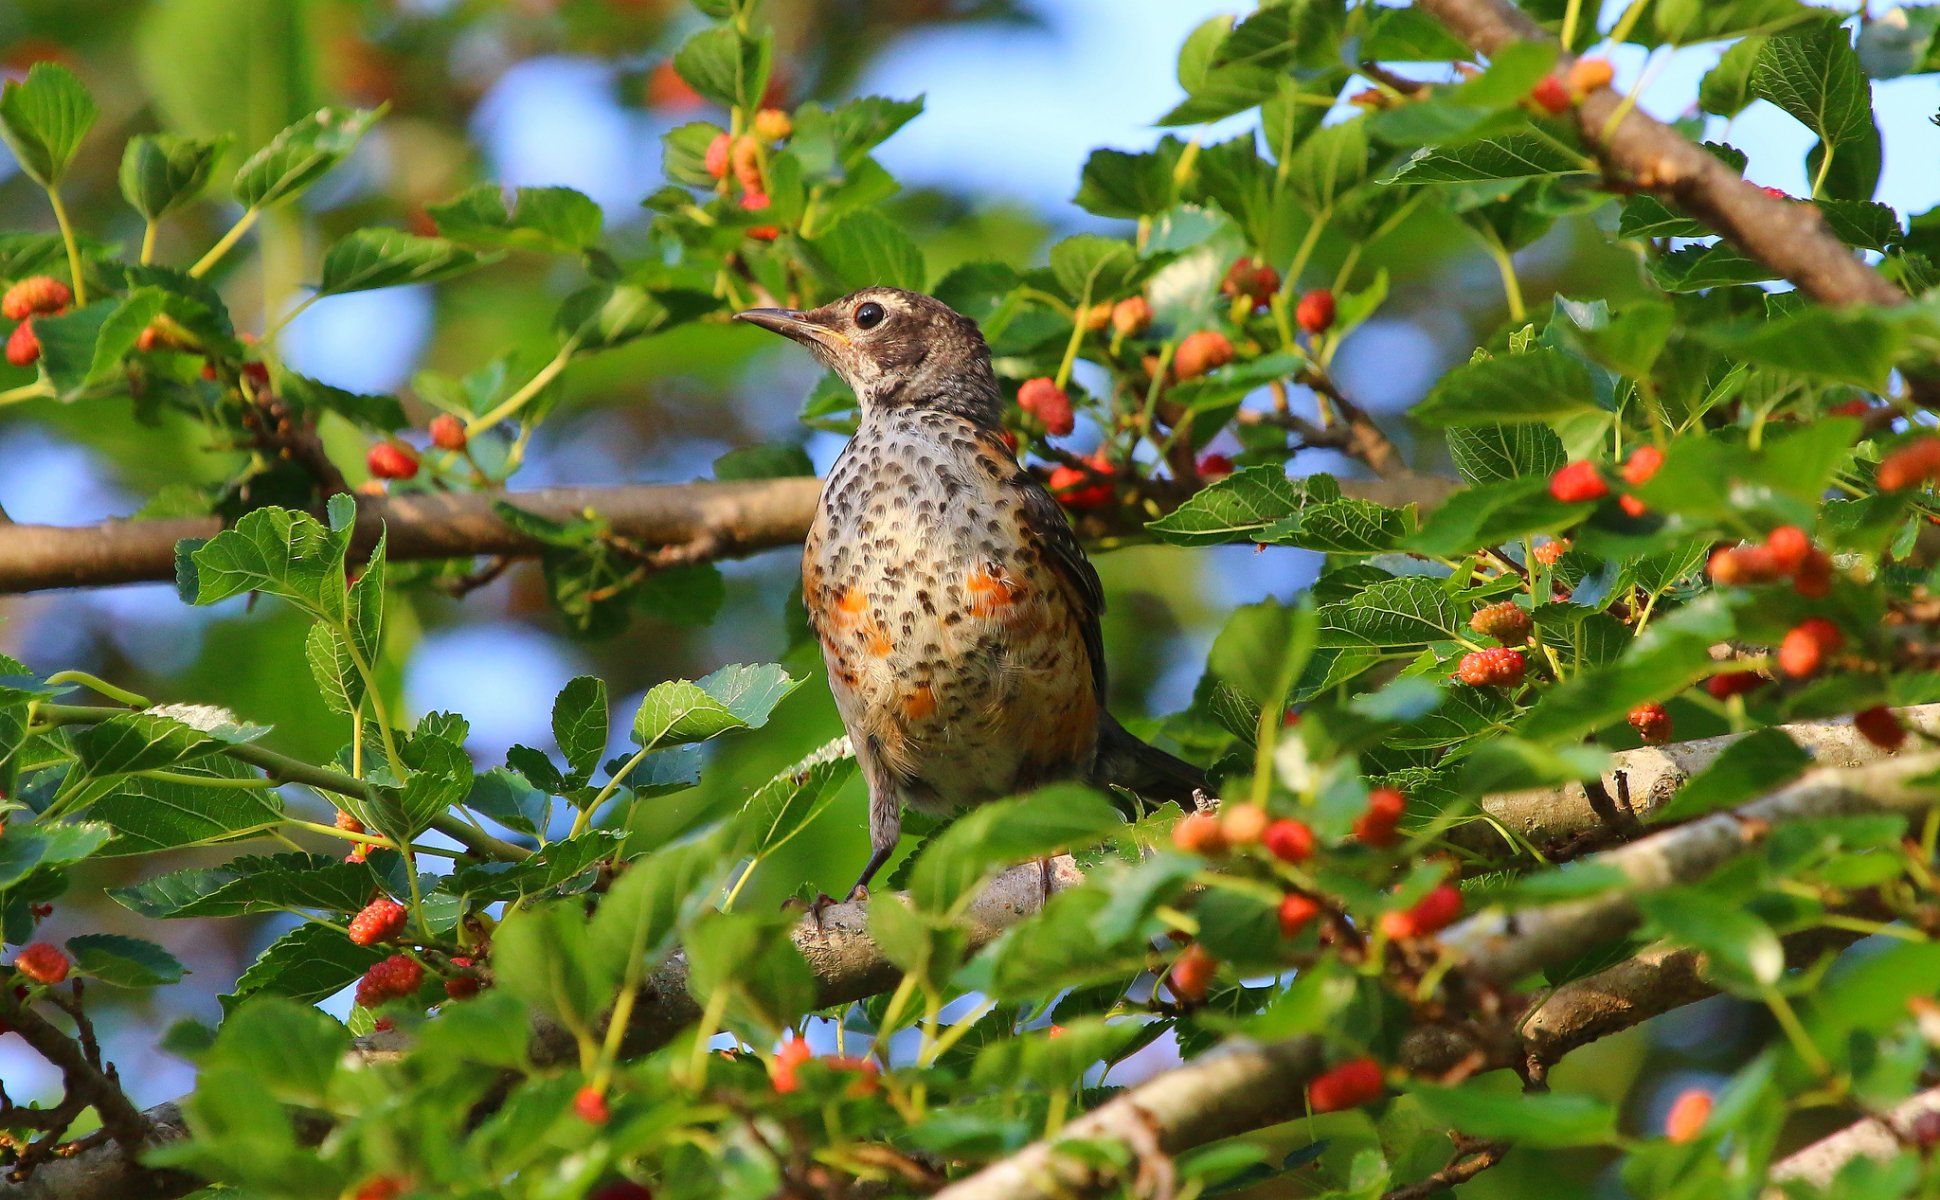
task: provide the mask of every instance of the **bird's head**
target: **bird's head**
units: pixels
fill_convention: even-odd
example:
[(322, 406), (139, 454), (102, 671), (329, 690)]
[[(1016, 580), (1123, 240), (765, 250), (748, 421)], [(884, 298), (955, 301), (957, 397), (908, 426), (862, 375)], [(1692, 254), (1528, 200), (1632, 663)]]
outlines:
[(854, 391), (866, 410), (905, 406), (924, 406), (946, 409), (977, 420), (994, 423), (1000, 419), (1001, 399), (991, 368), (989, 351), (976, 324), (933, 297), (890, 287), (869, 287), (810, 311), (769, 308), (745, 310), (735, 318), (778, 333), (804, 345)]

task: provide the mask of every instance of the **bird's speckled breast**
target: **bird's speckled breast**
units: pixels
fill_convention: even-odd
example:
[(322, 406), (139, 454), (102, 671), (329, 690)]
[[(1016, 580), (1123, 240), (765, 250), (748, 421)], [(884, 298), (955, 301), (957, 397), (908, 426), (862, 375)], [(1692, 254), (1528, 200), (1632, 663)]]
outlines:
[(948, 412), (911, 408), (872, 411), (831, 472), (805, 546), (804, 593), (812, 626), (822, 644), (837, 705), (854, 740), (864, 740), (903, 783), (907, 801), (920, 807), (947, 808), (1005, 795), (1043, 780), (1086, 770), (1094, 754), (1099, 709), (1073, 597), (1028, 527), (1021, 469), (997, 437)]

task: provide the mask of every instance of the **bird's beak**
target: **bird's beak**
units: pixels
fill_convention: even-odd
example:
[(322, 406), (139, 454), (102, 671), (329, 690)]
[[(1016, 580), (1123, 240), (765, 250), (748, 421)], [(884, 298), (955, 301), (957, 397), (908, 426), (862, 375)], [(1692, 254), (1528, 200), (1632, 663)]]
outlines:
[(734, 318), (780, 334), (802, 344), (816, 344), (831, 349), (847, 345), (847, 339), (835, 331), (811, 319), (800, 311), (774, 308), (757, 308), (738, 312)]

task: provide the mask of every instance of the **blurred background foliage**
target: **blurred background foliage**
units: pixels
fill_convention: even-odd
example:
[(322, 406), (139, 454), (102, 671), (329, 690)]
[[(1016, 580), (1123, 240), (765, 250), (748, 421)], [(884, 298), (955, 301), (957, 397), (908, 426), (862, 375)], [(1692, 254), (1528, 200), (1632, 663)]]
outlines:
[[(0, 69), (17, 78), (35, 61), (57, 61), (79, 73), (103, 111), (64, 190), (77, 223), (92, 236), (132, 244), (143, 231), (114, 184), (122, 143), (151, 129), (235, 137), (229, 165), (319, 104), (389, 107), (345, 169), (257, 226), (255, 253), (230, 256), (213, 275), (242, 328), (258, 329), (301, 299), (325, 245), (354, 227), (384, 225), (429, 231), (426, 209), (478, 183), (575, 186), (599, 201), (616, 245), (645, 226), (639, 199), (660, 184), (660, 135), (675, 124), (718, 117), (666, 68), (668, 54), (703, 18), (681, 0), (13, 0), (0, 7)], [(1221, 6), (1201, 0), (775, 0), (778, 101), (927, 93), (928, 109), (881, 154), (905, 187), (887, 206), (922, 246), (931, 281), (970, 258), (1037, 263), (1052, 239), (1111, 226), (1068, 204), (1089, 146), (1149, 146), (1148, 124), (1180, 98), (1171, 63), (1186, 32)], [(759, 735), (733, 740), (682, 807), (740, 794), (840, 731), (799, 612), (796, 553), (785, 549), (724, 566), (716, 619), (683, 597), (647, 601), (621, 634), (576, 639), (547, 604), (536, 566), (524, 565), (459, 601), (425, 589), (393, 595), (382, 669), (404, 697), (405, 721), (440, 707), (465, 711), (480, 760), (494, 763), (514, 741), (549, 748), (548, 701), (576, 673), (605, 677), (622, 713), (649, 684), (735, 662), (777, 661), (810, 678)], [(519, 486), (692, 480), (733, 447), (790, 442), (824, 470), (842, 442), (797, 421), (815, 369), (759, 332), (704, 322), (577, 362), (518, 479)], [(278, 747), (321, 761), (340, 743), (304, 667), (301, 621), (284, 606), (236, 601), (196, 610), (156, 585), (0, 600), (0, 648), (40, 672), (81, 667), (155, 697), (221, 703), (275, 727)], [(402, 288), (330, 299), (309, 308), (283, 334), (293, 367), (344, 388), (399, 393), (418, 427), (430, 411), (415, 394), (508, 355), (519, 378), (551, 356), (553, 310), (580, 280), (557, 259), (516, 253), (455, 287)], [(1504, 317), (1498, 269), (1455, 218), (1425, 204), (1379, 243), (1359, 248), (1362, 273), (1390, 272), (1389, 302), (1343, 349), (1335, 374), (1427, 471), (1445, 454), (1397, 416)], [(1223, 613), (1261, 595), (1290, 596), (1311, 578), (1317, 558), (1304, 550), (1135, 546), (1101, 554), (1115, 707), (1128, 718), (1183, 707)], [(201, 427), (179, 417), (132, 421), (123, 401), (62, 407), (46, 401), (0, 409), (0, 503), (15, 520), (73, 524), (166, 507), (169, 487), (214, 478)], [(142, 993), (105, 1021), (108, 1049), (140, 1103), (183, 1091), (188, 1068), (154, 1049), (157, 1030), (177, 1015), (215, 1016), (214, 997), (289, 921), (141, 923), (195, 969), (200, 986)], [(1588, 1091), (1661, 1103), (1697, 1074), (1732, 1066), (1763, 1034), (1741, 1007), (1721, 999), (1577, 1053), (1562, 1070)], [(1634, 263), (1571, 218), (1516, 257), (1532, 305), (1582, 279), (1614, 302), (1638, 286)], [(860, 782), (755, 882), (751, 902), (775, 903), (799, 880), (836, 888), (866, 854)], [(166, 224), (158, 259), (191, 262), (227, 229), (233, 209), (199, 204)], [(1519, 1194), (1532, 1179), (1573, 1193), (1597, 1168), (1582, 1155), (1566, 1180), (1547, 1155), (1516, 1155), (1472, 1194)], [(75, 887), (96, 902), (60, 908), (47, 933), (132, 928), (140, 919), (100, 898), (117, 874)], [(52, 229), (41, 190), (0, 162), (0, 229)], [(1733, 139), (1753, 152), (1753, 178), (1796, 187), (1796, 147), (1759, 137), (1756, 111)], [(1705, 62), (1671, 66), (1645, 106), (1674, 117)], [(43, 1065), (0, 1041), (0, 1071), (16, 1094), (33, 1094)], [(343, 423), (321, 429), (338, 462), (361, 464), (364, 437)], [(1330, 237), (1321, 242), (1311, 275), (1328, 280), (1350, 247)], [(1293, 468), (1358, 473), (1332, 452), (1310, 451)], [(1663, 1087), (1630, 1089), (1637, 1071), (1661, 1074)]]

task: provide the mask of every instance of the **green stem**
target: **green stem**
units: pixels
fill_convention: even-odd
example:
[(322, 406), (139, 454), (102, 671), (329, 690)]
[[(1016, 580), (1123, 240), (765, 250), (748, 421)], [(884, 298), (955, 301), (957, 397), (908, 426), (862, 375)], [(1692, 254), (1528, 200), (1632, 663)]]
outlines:
[(1823, 151), (1821, 161), (1813, 182), (1811, 192), (1812, 199), (1816, 200), (1820, 198), (1824, 184), (1834, 157), (1834, 146), (1829, 143), (1822, 143)]
[(1086, 331), (1085, 324), (1086, 315), (1092, 293), (1091, 282), (1087, 280), (1086, 286), (1073, 313), (1073, 331), (1053, 381), (1055, 387), (1061, 390), (1067, 386)]
[(35, 382), (0, 391), (0, 407), (42, 398), (51, 398), (54, 394), (52, 388), (42, 379)]
[(1561, 32), (1561, 42), (1566, 52), (1573, 45), (1576, 28), (1580, 15), (1581, 0), (1568, 0), (1568, 3)]
[(580, 335), (576, 333), (566, 341), (552, 359), (543, 367), (520, 389), (495, 408), (468, 423), (466, 431), (468, 437), (475, 436), (512, 417), (551, 382), (564, 368), (579, 345)]
[(87, 303), (86, 287), (78, 243), (65, 207), (57, 188), (51, 186), (46, 189), (64, 244), (72, 278), (74, 301), (76, 307), (84, 307)]
[(593, 798), (577, 815), (569, 836), (576, 836), (585, 831), (594, 812), (614, 794), (622, 783), (657, 746), (657, 738), (648, 743), (630, 757)]
[(232, 790), (258, 790), (273, 789), (279, 785), (269, 778), (255, 776), (235, 777), (199, 775), (160, 769), (149, 769), (133, 773), (136, 777), (190, 786)]
[(138, 261), (140, 265), (149, 265), (153, 256), (158, 230), (158, 222), (149, 219), (145, 225)]
[(1650, 0), (1633, 0), (1614, 27), (1608, 40), (1613, 44), (1620, 44), (1628, 40), (1629, 35), (1648, 7)]
[(323, 297), (322, 292), (315, 292), (294, 306), (265, 330), (261, 339), (263, 344), (273, 343), (283, 330), (311, 306)]
[(89, 673), (79, 670), (65, 670), (49, 676), (43, 681), (48, 684), (79, 683), (100, 694), (121, 702), (135, 708), (146, 708), (153, 704), (150, 700), (137, 694), (110, 684)]
[(188, 275), (199, 278), (215, 265), (248, 231), (259, 217), (260, 209), (248, 208), (232, 227), (212, 246), (208, 252), (189, 269)]
[(1831, 1066), (1817, 1048), (1787, 998), (1774, 987), (1768, 985), (1762, 991), (1762, 998), (1803, 1063), (1819, 1078), (1828, 1078), (1831, 1074)]
[[(371, 787), (358, 779), (250, 743), (226, 744), (220, 753), (266, 771), (274, 781), (302, 784), (322, 792), (368, 801), (372, 798)], [(482, 835), (448, 813), (432, 819), (430, 827), (458, 842), (476, 856), (510, 862), (524, 861), (530, 855), (523, 848), (489, 835)], [(121, 708), (48, 704), (44, 703), (35, 707), (35, 718), (51, 726), (95, 724), (129, 711)]]
[(1526, 316), (1523, 297), (1513, 262), (1513, 255), (1498, 242), (1491, 239), (1490, 254), (1495, 261), (1500, 273), (1511, 322), (1523, 322)]

